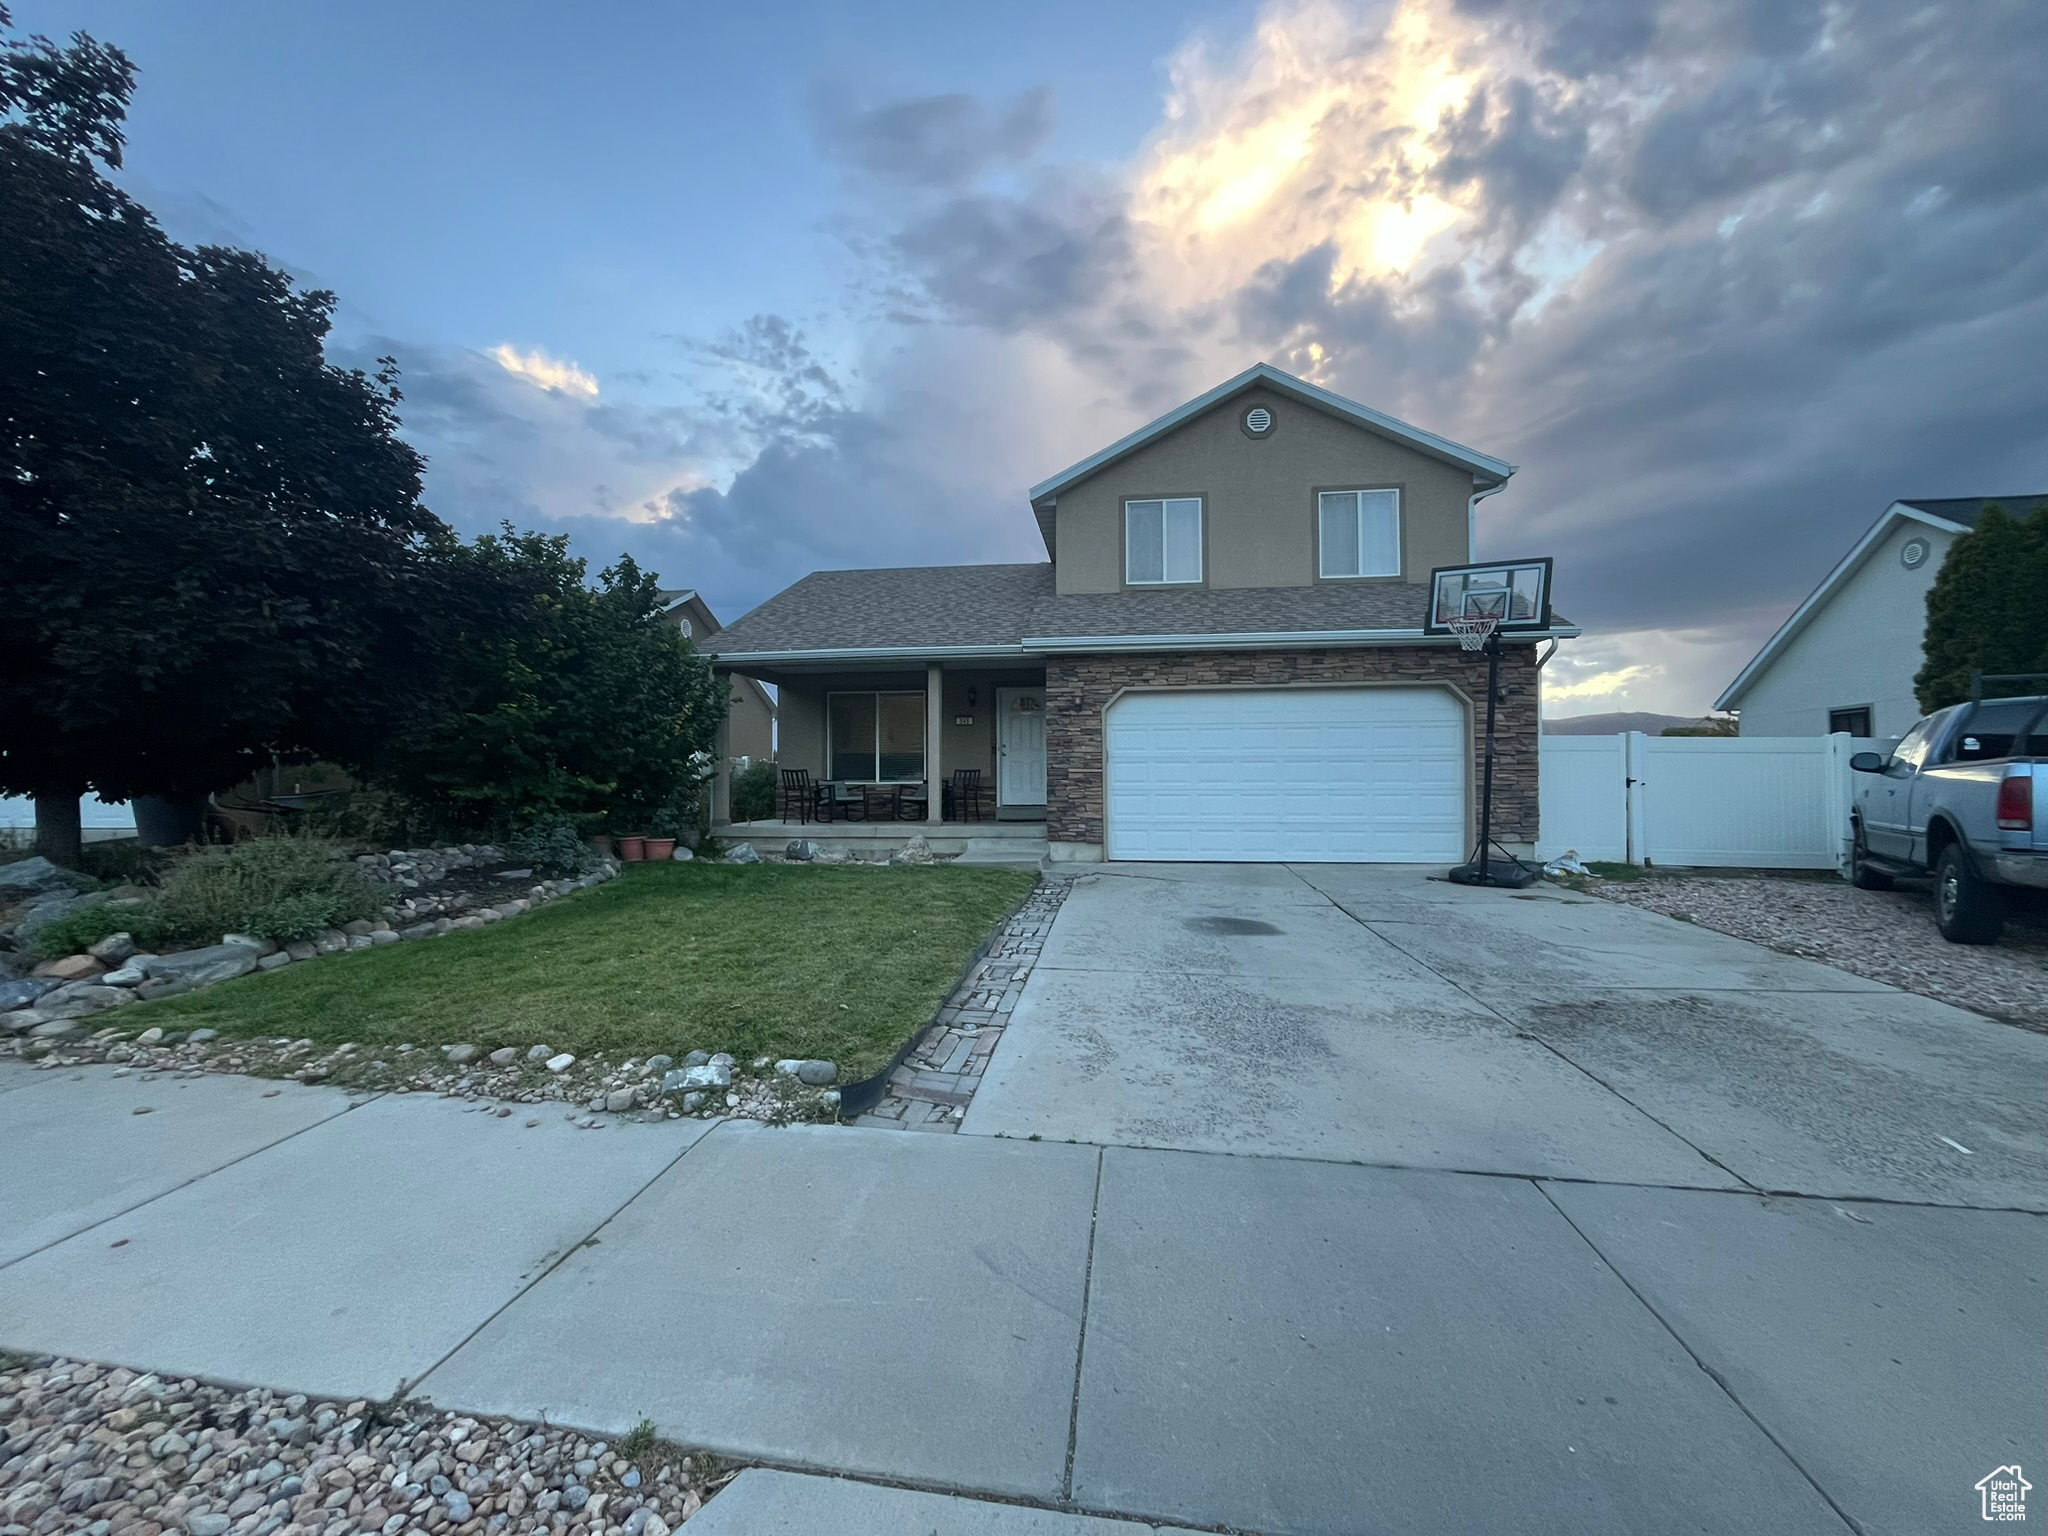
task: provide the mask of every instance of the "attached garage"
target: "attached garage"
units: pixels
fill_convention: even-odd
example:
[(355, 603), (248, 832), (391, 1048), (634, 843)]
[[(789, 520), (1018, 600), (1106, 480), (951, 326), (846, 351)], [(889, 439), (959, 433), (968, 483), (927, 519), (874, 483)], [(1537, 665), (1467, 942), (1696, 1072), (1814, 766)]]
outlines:
[(1460, 861), (1467, 853), (1469, 726), (1463, 701), (1442, 687), (1171, 689), (1127, 693), (1109, 707), (1104, 727), (1106, 853), (1113, 860), (1430, 863)]

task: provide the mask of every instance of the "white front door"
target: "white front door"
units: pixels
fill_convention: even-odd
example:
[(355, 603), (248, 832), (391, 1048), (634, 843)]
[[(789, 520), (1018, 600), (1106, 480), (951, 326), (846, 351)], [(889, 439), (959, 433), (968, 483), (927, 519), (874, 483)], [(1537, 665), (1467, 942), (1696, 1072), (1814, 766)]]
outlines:
[(1107, 856), (1121, 860), (1380, 862), (1454, 862), (1466, 853), (1466, 765), (1471, 749), (1465, 713), (1457, 699), (1440, 688), (1173, 690), (1127, 694), (1109, 709), (1106, 725)]
[(1046, 742), (1043, 688), (996, 688), (995, 695), (997, 718), (997, 802), (999, 806), (1044, 806), (1046, 802)]

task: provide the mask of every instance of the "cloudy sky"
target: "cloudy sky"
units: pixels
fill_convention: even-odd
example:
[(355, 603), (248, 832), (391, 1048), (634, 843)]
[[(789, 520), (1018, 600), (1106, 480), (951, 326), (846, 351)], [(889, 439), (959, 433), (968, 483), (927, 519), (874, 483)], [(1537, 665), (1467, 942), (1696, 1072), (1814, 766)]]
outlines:
[(1043, 558), (1023, 488), (1260, 358), (1522, 466), (1507, 492), (1481, 505), (1482, 553), (1556, 556), (1559, 606), (1589, 631), (1552, 664), (1551, 713), (1700, 709), (1890, 499), (2048, 488), (2048, 129), (2040, 0), (1457, 1), (778, 5), (275, 4), (273, 0), (19, 0), (17, 22), (50, 33), (83, 27), (128, 49), (141, 68), (127, 179), (179, 238), (247, 244), (342, 298), (340, 356), (396, 355), (435, 510), (466, 531), (512, 522), (568, 532), (598, 562), (624, 549), (732, 617), (814, 567)]

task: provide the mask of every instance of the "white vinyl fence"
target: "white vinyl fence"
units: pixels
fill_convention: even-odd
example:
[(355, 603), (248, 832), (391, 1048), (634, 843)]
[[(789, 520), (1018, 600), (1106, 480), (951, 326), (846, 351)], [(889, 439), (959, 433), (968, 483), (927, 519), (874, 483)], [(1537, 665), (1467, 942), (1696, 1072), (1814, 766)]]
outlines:
[(1877, 744), (1839, 735), (1820, 737), (1742, 738), (1657, 737), (1628, 733), (1609, 737), (1546, 736), (1541, 743), (1539, 856), (1550, 859), (1572, 848), (1581, 859), (1656, 865), (1829, 869), (1843, 866), (1849, 838), (1849, 756)]

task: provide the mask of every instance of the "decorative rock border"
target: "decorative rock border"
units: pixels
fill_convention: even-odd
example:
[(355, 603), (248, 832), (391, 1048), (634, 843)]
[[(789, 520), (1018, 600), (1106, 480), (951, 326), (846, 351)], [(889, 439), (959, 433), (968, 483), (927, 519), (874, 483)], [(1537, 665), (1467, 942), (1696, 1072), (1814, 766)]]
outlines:
[(98, 1536), (205, 1536), (429, 1531), (456, 1536), (514, 1536), (563, 1530), (668, 1536), (741, 1470), (712, 1456), (655, 1440), (645, 1428), (618, 1445), (552, 1425), (444, 1413), (423, 1404), (313, 1398), (263, 1389), (238, 1391), (195, 1381), (44, 1357), (0, 1370), (0, 1529), (32, 1536), (75, 1530)]
[[(379, 921), (356, 920), (311, 939), (285, 942), (227, 933), (217, 945), (158, 954), (142, 953), (126, 933), (113, 934), (84, 953), (43, 962), (25, 980), (0, 984), (0, 1032), (44, 1040), (71, 1039), (89, 1032), (83, 1020), (110, 1008), (177, 995), (248, 974), (321, 957), (480, 929), (617, 877), (620, 865), (609, 860), (576, 878), (540, 880), (496, 903), (484, 902), (465, 892), (448, 897), (399, 895)], [(503, 858), (496, 848), (473, 846), (358, 856), (355, 862), (391, 883), (395, 892), (418, 889), (458, 868), (484, 867)], [(531, 869), (500, 872), (499, 877), (531, 878)]]
[(881, 1100), (853, 1121), (856, 1126), (919, 1131), (956, 1132), (1000, 1039), (1075, 877), (1041, 875), (1039, 883), (1001, 930), (984, 958), (974, 966), (903, 1063), (891, 1075)]
[(832, 1121), (838, 1116), (839, 1089), (804, 1082), (793, 1069), (809, 1065), (815, 1079), (832, 1063), (775, 1063), (763, 1056), (742, 1073), (729, 1056), (692, 1051), (680, 1067), (664, 1054), (617, 1063), (581, 1058), (540, 1042), (526, 1049), (505, 1047), (484, 1055), (476, 1045), (410, 1046), (318, 1045), (310, 1039), (225, 1038), (205, 1027), (188, 1033), (153, 1027), (137, 1034), (116, 1024), (75, 1040), (0, 1039), (0, 1058), (17, 1055), (45, 1072), (105, 1064), (148, 1083), (165, 1074), (186, 1079), (212, 1073), (267, 1077), (344, 1089), (359, 1103), (384, 1094), (426, 1093), (464, 1101), (468, 1110), (507, 1118), (524, 1112), (528, 1128), (540, 1125), (539, 1113), (551, 1107), (583, 1130), (685, 1117), (753, 1119), (775, 1124)]

